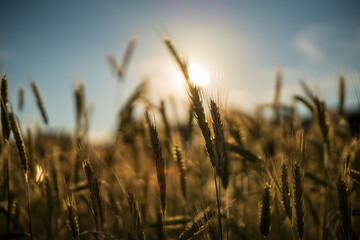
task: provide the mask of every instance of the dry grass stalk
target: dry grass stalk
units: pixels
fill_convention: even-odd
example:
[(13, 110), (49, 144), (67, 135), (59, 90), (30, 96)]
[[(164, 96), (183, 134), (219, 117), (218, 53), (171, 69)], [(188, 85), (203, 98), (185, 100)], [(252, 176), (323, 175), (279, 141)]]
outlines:
[(262, 201), (260, 213), (260, 231), (263, 238), (266, 239), (269, 234), (270, 228), (270, 207), (271, 203), (270, 202), (271, 198), (270, 193), (270, 185), (266, 184), (264, 188), (264, 191), (262, 197)]
[(97, 232), (98, 231), (103, 231), (104, 227), (104, 222), (105, 218), (104, 214), (103, 203), (100, 191), (100, 182), (96, 176), (95, 175), (89, 161), (85, 160), (83, 164), (83, 168), (85, 172), (88, 182), (90, 193), (91, 210), (95, 223)]
[(295, 202), (294, 205), (295, 205), (296, 219), (296, 225), (298, 234), (300, 238), (301, 239), (302, 239), (304, 231), (304, 223), (305, 211), (304, 207), (303, 190), (303, 174), (300, 167), (299, 163), (295, 162), (293, 168), (293, 172), (294, 186), (293, 186)]
[(31, 81), (31, 87), (35, 97), (37, 104), (38, 107), (41, 113), (42, 118), (45, 124), (48, 124), (49, 122), (49, 121), (46, 109), (40, 93), (39, 89), (37, 85), (34, 81)]
[(339, 178), (337, 182), (337, 190), (339, 202), (339, 207), (341, 223), (341, 229), (342, 235), (344, 240), (355, 239), (352, 235), (352, 230), (351, 213), (352, 211), (349, 203), (349, 199), (347, 187), (345, 181)]
[(290, 190), (288, 180), (288, 168), (286, 163), (283, 163), (281, 166), (281, 195), (282, 205), (290, 221), (292, 221), (292, 212), (291, 203)]
[(153, 151), (153, 158), (155, 162), (157, 172), (157, 176), (158, 184), (160, 191), (160, 197), (163, 216), (165, 216), (166, 204), (166, 191), (165, 170), (165, 166), (162, 154), (162, 152), (160, 144), (156, 127), (152, 122), (149, 117), (148, 112), (145, 112), (145, 118), (148, 126), (149, 134)]

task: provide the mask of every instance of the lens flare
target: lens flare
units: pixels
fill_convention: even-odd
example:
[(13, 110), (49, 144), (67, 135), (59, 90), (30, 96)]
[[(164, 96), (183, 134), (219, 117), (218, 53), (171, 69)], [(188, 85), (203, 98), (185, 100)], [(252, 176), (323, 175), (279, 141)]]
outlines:
[(190, 79), (195, 85), (200, 86), (206, 86), (209, 84), (210, 80), (210, 75), (208, 71), (202, 66), (199, 64), (190, 64), (189, 69), (189, 73)]

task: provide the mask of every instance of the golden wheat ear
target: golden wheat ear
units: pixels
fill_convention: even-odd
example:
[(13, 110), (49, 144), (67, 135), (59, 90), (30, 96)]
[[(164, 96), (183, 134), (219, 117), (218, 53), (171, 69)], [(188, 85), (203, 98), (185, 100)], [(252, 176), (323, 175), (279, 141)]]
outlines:
[(77, 209), (74, 197), (71, 195), (69, 195), (64, 202), (64, 206), (66, 211), (67, 216), (66, 221), (66, 225), (67, 225), (71, 235), (72, 239), (75, 240), (80, 239), (80, 235), (79, 222), (78, 218)]
[(90, 194), (91, 210), (91, 212), (93, 216), (97, 231), (103, 231), (104, 227), (105, 215), (103, 207), (103, 201), (101, 195), (101, 186), (100, 182), (96, 176), (90, 163), (88, 160), (85, 160), (83, 164), (83, 168), (87, 177)]
[(186, 181), (185, 177), (186, 173), (186, 169), (185, 162), (182, 155), (182, 152), (179, 146), (176, 145), (173, 149), (174, 159), (175, 159), (177, 163), (177, 167), (179, 172), (181, 187), (182, 194), (184, 198), (185, 200), (186, 198)]
[(21, 162), (22, 167), (25, 174), (26, 176), (28, 169), (28, 160), (23, 139), (20, 129), (17, 119), (13, 113), (10, 113), (9, 116), (11, 127), (12, 131), (14, 135), (15, 141), (17, 147)]
[(153, 150), (153, 157), (156, 167), (158, 183), (160, 190), (160, 198), (163, 214), (165, 217), (166, 203), (166, 191), (165, 170), (165, 164), (163, 159), (162, 152), (160, 144), (156, 127), (150, 119), (148, 112), (146, 110), (145, 114), (145, 118), (148, 126), (149, 136), (151, 141), (151, 145)]
[(291, 199), (290, 190), (288, 180), (288, 167), (286, 163), (282, 163), (281, 168), (281, 200), (283, 208), (288, 217), (291, 222), (292, 220), (292, 216)]

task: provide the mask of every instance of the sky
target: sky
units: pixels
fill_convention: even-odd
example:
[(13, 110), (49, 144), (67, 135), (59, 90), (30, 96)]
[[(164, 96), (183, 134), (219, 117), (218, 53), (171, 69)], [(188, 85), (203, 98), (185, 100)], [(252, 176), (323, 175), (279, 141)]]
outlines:
[[(331, 106), (337, 106), (337, 80), (341, 74), (347, 79), (347, 107), (356, 106), (355, 88), (360, 81), (360, 1), (282, 1), (278, 0), (268, 1), (253, 0), (243, 1), (209, 0), (177, 1), (173, 0), (163, 1), (97, 1), (93, 0), (63, 1), (30, 1), (6, 0), (0, 2), (0, 67), (2, 74), (7, 73), (12, 103), (16, 107), (18, 87), (25, 87), (25, 106), (23, 112), (16, 111), (23, 126), (43, 125), (30, 88), (30, 80), (36, 80), (49, 115), (51, 129), (74, 130), (75, 116), (73, 92), (77, 82), (82, 81), (85, 85), (87, 104), (92, 106), (90, 130), (92, 138), (103, 138), (114, 132), (119, 110), (127, 98), (144, 77), (150, 78), (149, 96), (156, 104), (162, 98), (167, 100), (172, 94), (180, 104), (187, 101), (185, 91), (178, 81), (178, 73), (174, 62), (162, 41), (162, 36), (170, 36), (190, 63), (197, 63), (207, 70), (212, 77), (208, 92), (212, 95), (215, 86), (219, 86), (225, 106), (234, 106), (246, 111), (254, 110), (256, 104), (272, 102), (276, 71), (281, 68), (284, 76), (282, 101), (290, 103), (294, 93), (301, 93), (298, 80), (304, 80)], [(107, 54), (113, 54), (118, 60), (122, 58), (129, 40), (134, 35), (138, 35), (138, 43), (124, 81), (120, 82), (111, 70), (107, 61)]]

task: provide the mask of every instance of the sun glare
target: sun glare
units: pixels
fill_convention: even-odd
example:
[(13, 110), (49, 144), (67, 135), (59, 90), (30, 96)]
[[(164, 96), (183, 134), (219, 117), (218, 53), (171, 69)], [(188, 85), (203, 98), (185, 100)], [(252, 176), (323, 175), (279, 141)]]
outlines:
[(200, 65), (198, 64), (190, 64), (189, 69), (189, 73), (190, 79), (195, 85), (200, 86), (206, 86), (209, 84), (210, 80), (210, 75), (208, 71)]

